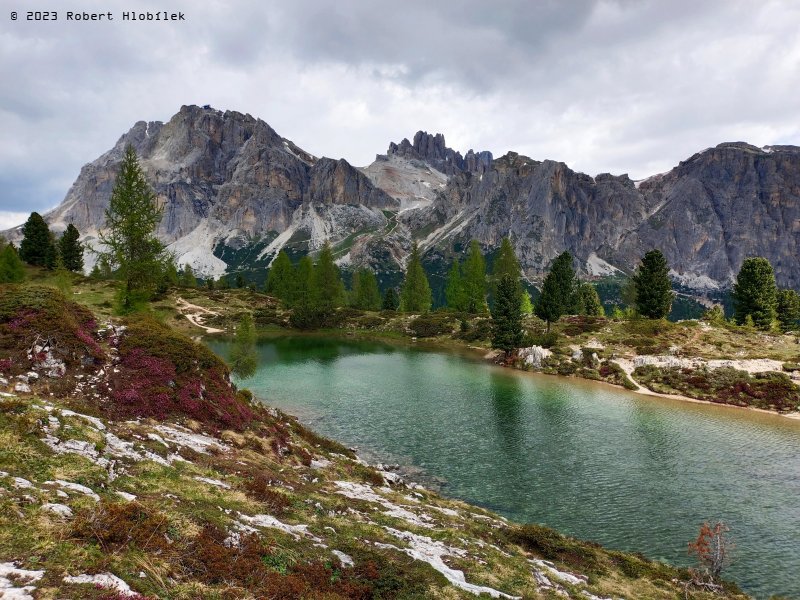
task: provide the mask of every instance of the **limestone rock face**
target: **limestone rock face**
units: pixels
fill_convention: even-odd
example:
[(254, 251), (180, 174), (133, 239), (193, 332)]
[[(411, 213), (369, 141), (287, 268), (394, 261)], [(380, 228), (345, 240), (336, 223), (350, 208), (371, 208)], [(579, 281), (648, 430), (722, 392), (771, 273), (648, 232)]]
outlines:
[[(316, 204), (358, 205), (368, 210), (397, 207), (399, 202), (372, 184), (366, 176), (343, 160), (318, 159), (280, 136), (264, 122), (249, 115), (185, 105), (169, 122), (139, 122), (108, 152), (84, 167), (61, 205), (44, 216), (56, 232), (72, 222), (90, 242), (103, 226), (104, 216), (125, 147), (130, 143), (136, 149), (142, 167), (164, 211), (157, 233), (177, 253), (179, 262), (192, 264), (200, 273), (218, 275), (227, 267), (213, 256), (212, 251), (220, 241), (231, 240), (240, 246), (268, 235), (275, 236), (287, 230), (301, 206)], [(331, 231), (332, 240), (349, 235), (350, 231)]]
[(444, 135), (440, 133), (432, 135), (424, 131), (418, 131), (413, 138), (413, 143), (404, 138), (399, 144), (391, 142), (386, 155), (398, 155), (406, 158), (422, 160), (441, 172), (449, 176), (462, 171), (479, 171), (485, 169), (491, 164), (492, 158), (491, 152), (483, 151), (476, 154), (473, 150), (468, 151), (466, 159), (458, 152), (446, 146)]
[[(729, 287), (746, 256), (764, 256), (774, 265), (779, 286), (800, 287), (800, 148), (792, 146), (755, 147), (744, 143), (725, 143), (696, 154), (668, 172), (635, 183), (626, 175), (600, 174), (594, 177), (573, 171), (562, 162), (534, 160), (511, 151), (495, 160), (489, 152), (468, 151), (465, 156), (447, 146), (443, 135), (419, 131), (409, 140), (394, 143), (369, 166), (358, 170), (342, 159), (317, 158), (276, 133), (268, 124), (247, 114), (186, 105), (166, 123), (138, 122), (107, 152), (83, 168), (60, 206), (44, 216), (56, 232), (73, 222), (91, 247), (100, 229), (126, 144), (132, 144), (165, 212), (157, 233), (183, 264), (190, 264), (200, 274), (217, 276), (234, 268), (263, 270), (282, 247), (297, 257), (330, 241), (342, 266), (368, 265), (394, 282), (398, 281), (414, 239), (418, 241), (428, 265), (448, 263), (454, 248), (465, 248), (470, 239), (477, 239), (485, 251), (497, 248), (502, 238), (509, 235), (528, 278), (539, 279), (557, 255), (568, 249), (576, 258), (576, 267), (584, 276), (633, 271), (644, 252), (657, 247), (666, 255), (674, 279), (695, 291)], [(15, 242), (21, 237), (19, 228), (3, 234)], [(95, 256), (87, 252), (85, 264), (90, 269)]]
[(572, 171), (565, 164), (546, 160), (541, 162), (510, 152), (497, 160), (483, 173), (466, 172), (456, 173), (431, 205), (402, 217), (409, 230), (425, 233), (420, 244), (429, 255), (456, 242), (463, 244), (474, 237), (486, 248), (498, 247), (502, 237), (509, 234), (526, 272), (534, 278), (542, 274), (556, 256), (566, 249), (576, 257), (578, 270), (591, 275), (633, 270), (646, 250), (661, 249), (672, 268), (672, 277), (689, 288), (701, 290), (729, 287), (746, 256), (766, 256), (774, 266), (779, 285), (800, 288), (800, 147), (784, 146), (761, 149), (742, 143), (725, 143), (695, 155), (668, 172), (634, 184), (627, 175), (600, 174), (594, 177)]
[(725, 143), (694, 155), (669, 172), (641, 182), (638, 189), (654, 208), (648, 218), (623, 237), (616, 250), (619, 260), (628, 266), (648, 248), (661, 248), (674, 272), (674, 276), (691, 287), (726, 286), (733, 281), (744, 259), (749, 256), (764, 256), (773, 264), (779, 285), (800, 288), (800, 185), (800, 147), (778, 146), (761, 149), (742, 143)]

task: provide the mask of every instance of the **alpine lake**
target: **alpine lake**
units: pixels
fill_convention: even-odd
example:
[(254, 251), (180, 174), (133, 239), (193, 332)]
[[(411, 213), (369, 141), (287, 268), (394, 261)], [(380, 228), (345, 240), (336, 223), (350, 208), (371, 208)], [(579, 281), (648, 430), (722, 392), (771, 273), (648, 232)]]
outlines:
[[(758, 599), (777, 594), (800, 599), (800, 420), (740, 409), (644, 396), (594, 382), (521, 372), (489, 365), (475, 356), (443, 351), (417, 344), (393, 345), (369, 341), (308, 335), (271, 337), (258, 342), (259, 367), (255, 377), (236, 381), (267, 403), (295, 416), (320, 433), (357, 449), (360, 456), (371, 463), (399, 464), (401, 475), (455, 498), (490, 509), (514, 521), (540, 523), (577, 538), (595, 541), (609, 548), (636, 552), (677, 565), (694, 564), (686, 549), (704, 521), (725, 521), (735, 544), (732, 563), (723, 574)], [(231, 342), (214, 338), (205, 342), (224, 358), (231, 349)]]

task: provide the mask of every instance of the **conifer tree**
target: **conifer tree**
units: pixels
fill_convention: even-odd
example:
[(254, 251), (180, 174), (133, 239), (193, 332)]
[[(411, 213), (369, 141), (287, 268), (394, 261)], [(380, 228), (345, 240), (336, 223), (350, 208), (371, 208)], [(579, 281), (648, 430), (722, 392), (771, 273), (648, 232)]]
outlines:
[(427, 312), (431, 306), (431, 290), (424, 269), (422, 265), (418, 247), (415, 241), (410, 255), (400, 296), (400, 309), (406, 312)]
[(246, 283), (245, 279), (242, 273), (237, 273), (235, 277), (235, 285), (237, 289), (241, 289), (245, 287)]
[(257, 367), (257, 356), (255, 344), (256, 338), (255, 327), (251, 313), (245, 313), (240, 320), (236, 329), (233, 348), (231, 352), (231, 370), (234, 375), (243, 378), (250, 378), (255, 374)]
[(497, 283), (495, 301), (491, 311), (492, 319), (492, 347), (503, 350), (507, 356), (514, 350), (521, 346), (523, 338), (521, 300), (522, 296), (519, 279), (513, 277), (506, 273), (500, 279)]
[(494, 261), (492, 271), (492, 278), (496, 284), (505, 274), (518, 279), (521, 277), (521, 268), (510, 240), (507, 236), (502, 240), (500, 249), (497, 256)]
[(595, 286), (588, 282), (584, 282), (578, 286), (576, 304), (577, 314), (591, 316), (604, 316), (605, 312)]
[(778, 290), (777, 297), (777, 317), (783, 332), (797, 330), (800, 326), (800, 295), (797, 291), (788, 289)]
[(195, 288), (197, 285), (197, 280), (193, 272), (191, 265), (187, 264), (184, 267), (180, 277), (180, 286), (187, 288)]
[(382, 308), (384, 310), (396, 311), (399, 306), (399, 298), (394, 288), (388, 287), (383, 297)]
[(52, 236), (48, 226), (39, 213), (33, 211), (22, 228), (23, 236), (19, 251), (19, 257), (25, 262), (31, 265), (51, 268), (55, 268), (56, 252)]
[(272, 262), (270, 266), (265, 289), (266, 293), (274, 296), (282, 300), (287, 303), (291, 295), (294, 284), (295, 270), (287, 253), (282, 249)]
[(669, 314), (674, 297), (671, 287), (667, 262), (661, 251), (654, 249), (646, 253), (642, 259), (636, 273), (632, 278), (635, 289), (635, 298), (636, 308), (639, 314), (650, 319), (659, 319), (666, 318)]
[(745, 324), (748, 316), (752, 319), (753, 324), (761, 330), (770, 330), (776, 318), (777, 300), (777, 290), (773, 268), (767, 259), (762, 257), (751, 257), (745, 259), (739, 272), (733, 288), (734, 314), (737, 324)]
[(344, 302), (344, 286), (340, 276), (340, 271), (333, 259), (333, 254), (330, 246), (326, 241), (321, 250), (311, 278), (312, 299), (313, 307), (325, 315), (330, 315), (336, 307), (342, 306)]
[(445, 295), (447, 307), (453, 310), (462, 311), (466, 311), (466, 301), (463, 283), (461, 275), (461, 265), (457, 256), (454, 259), (446, 282)]
[(83, 255), (84, 249), (83, 245), (79, 240), (80, 234), (76, 227), (70, 223), (58, 242), (58, 251), (64, 268), (70, 271), (79, 272), (83, 271), (84, 262)]
[(290, 289), (288, 306), (292, 307), (302, 305), (311, 306), (311, 281), (314, 269), (314, 265), (310, 256), (306, 255), (299, 260), (296, 269), (294, 269), (294, 276)]
[(529, 291), (523, 289), (521, 303), (521, 310), (524, 315), (529, 315), (533, 313), (533, 305)]
[[(496, 292), (497, 283), (505, 274), (518, 279), (522, 279), (522, 271), (509, 237), (505, 237), (501, 242), (500, 248), (493, 262), (491, 273), (489, 280), (489, 301), (490, 307), (493, 303)], [(523, 309), (525, 306), (525, 299), (523, 296)], [(533, 311), (532, 304), (529, 311), (528, 314)], [(521, 292), (525, 291), (522, 285), (520, 287)], [(528, 295), (528, 302), (530, 305), (530, 296)]]
[(157, 206), (155, 194), (146, 180), (133, 147), (128, 144), (112, 193), (108, 208), (105, 212), (105, 230), (99, 234), (100, 240), (107, 248), (105, 255), (112, 266), (116, 268), (124, 287), (121, 292), (121, 307), (124, 311), (131, 310), (136, 302), (147, 299), (152, 293), (164, 268), (164, 246), (155, 236), (154, 231), (163, 213)]
[(23, 262), (19, 257), (15, 248), (11, 243), (6, 243), (0, 237), (0, 283), (19, 283), (24, 281), (26, 275)]
[(352, 288), (351, 292), (352, 300), (352, 305), (356, 308), (363, 310), (379, 310), (381, 305), (381, 299), (376, 276), (370, 269), (362, 268), (357, 270), (353, 275)]
[(572, 308), (574, 304), (575, 274), (572, 264), (573, 260), (572, 255), (566, 250), (556, 258), (542, 285), (541, 295), (535, 307), (535, 314), (547, 323), (547, 329), (549, 333), (551, 324), (555, 322)]
[(481, 313), (487, 311), (486, 298), (487, 284), (486, 275), (485, 260), (481, 251), (480, 246), (477, 240), (472, 240), (463, 266), (463, 273), (462, 280), (464, 292), (465, 304), (465, 310), (470, 313)]

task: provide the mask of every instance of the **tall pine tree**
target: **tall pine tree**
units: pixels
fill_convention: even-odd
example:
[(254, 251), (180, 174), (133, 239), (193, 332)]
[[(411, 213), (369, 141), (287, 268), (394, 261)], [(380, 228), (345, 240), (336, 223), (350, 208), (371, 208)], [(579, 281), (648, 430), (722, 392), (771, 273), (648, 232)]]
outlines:
[[(490, 304), (493, 304), (497, 289), (497, 285), (501, 278), (506, 275), (510, 276), (519, 280), (523, 277), (520, 265), (510, 240), (508, 237), (503, 237), (499, 251), (493, 262), (489, 288)], [(527, 315), (533, 311), (529, 296), (525, 297), (527, 293), (522, 285), (520, 285), (520, 291), (523, 295), (522, 300), (524, 314), (527, 307)]]
[(48, 226), (39, 213), (32, 212), (22, 229), (23, 237), (19, 250), (19, 257), (25, 262), (31, 265), (54, 269), (56, 261), (56, 251), (51, 233)]
[(133, 147), (128, 145), (114, 186), (108, 208), (105, 212), (105, 230), (99, 234), (100, 240), (107, 249), (104, 253), (111, 265), (116, 268), (123, 285), (120, 302), (123, 311), (131, 310), (137, 302), (149, 298), (156, 286), (165, 265), (164, 245), (155, 237), (154, 231), (162, 216), (162, 212), (157, 205), (155, 194), (146, 180)]
[(353, 275), (351, 295), (351, 302), (352, 306), (361, 310), (379, 310), (381, 305), (381, 297), (376, 276), (370, 269), (364, 268), (359, 268)]
[(508, 274), (504, 274), (497, 283), (495, 301), (491, 311), (492, 319), (492, 347), (503, 350), (507, 356), (514, 350), (521, 346), (523, 337), (522, 325), (521, 286), (518, 278), (514, 278)]
[(635, 302), (638, 313), (643, 316), (650, 319), (659, 319), (666, 318), (669, 314), (674, 297), (671, 287), (667, 262), (661, 251), (655, 249), (646, 253), (642, 259), (637, 271), (632, 278), (635, 289)]
[(481, 251), (480, 246), (477, 240), (472, 240), (463, 265), (462, 283), (463, 285), (466, 311), (473, 314), (486, 312), (487, 308), (486, 301), (487, 286), (485, 260)]
[(543, 283), (540, 297), (535, 305), (535, 314), (547, 323), (547, 329), (548, 333), (552, 322), (556, 322), (574, 306), (575, 282), (575, 273), (572, 265), (573, 261), (572, 255), (566, 250), (556, 258)]
[(266, 283), (266, 292), (286, 302), (289, 300), (295, 283), (295, 270), (287, 253), (282, 249), (271, 263)]
[(413, 246), (406, 270), (405, 277), (400, 296), (400, 305), (402, 311), (409, 312), (427, 312), (431, 306), (431, 290), (424, 269), (422, 265), (418, 247), (415, 241)]
[(179, 286), (187, 288), (195, 288), (197, 285), (197, 280), (193, 272), (191, 265), (187, 264), (184, 267), (179, 279)]
[(463, 282), (461, 275), (461, 265), (457, 255), (454, 259), (446, 281), (445, 295), (447, 307), (453, 310), (460, 311), (466, 311), (466, 301)]
[(737, 324), (744, 325), (747, 321), (748, 315), (752, 320), (754, 325), (763, 330), (770, 330), (777, 315), (777, 290), (773, 268), (769, 261), (762, 257), (751, 257), (745, 259), (739, 272), (733, 288), (734, 314)]
[(315, 309), (319, 310), (322, 314), (328, 316), (337, 308), (344, 304), (344, 287), (338, 266), (334, 262), (331, 246), (326, 242), (320, 252), (318, 260), (311, 277), (312, 303)]
[(230, 358), (231, 364), (231, 370), (234, 375), (245, 379), (253, 376), (256, 372), (258, 360), (255, 343), (256, 339), (255, 327), (251, 313), (245, 313), (241, 318), (236, 328), (234, 343)]
[(83, 245), (79, 240), (80, 234), (76, 227), (70, 223), (58, 242), (58, 251), (64, 268), (70, 271), (79, 272), (83, 271), (84, 261), (83, 257), (84, 249)]

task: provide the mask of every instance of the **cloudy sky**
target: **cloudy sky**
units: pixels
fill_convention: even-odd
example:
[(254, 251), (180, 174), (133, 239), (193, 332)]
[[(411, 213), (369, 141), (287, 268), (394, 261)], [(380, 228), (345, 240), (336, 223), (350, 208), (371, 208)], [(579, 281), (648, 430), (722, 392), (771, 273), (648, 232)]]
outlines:
[[(748, 141), (756, 145), (800, 143), (800, 2), (718, 0), (541, 0), (475, 1), (245, 0), (193, 2), (186, 0), (73, 0), (70, 11), (113, 12), (113, 22), (69, 22), (58, 0), (0, 0), (0, 230), (24, 219), (31, 210), (43, 211), (59, 203), (82, 166), (106, 150), (138, 120), (167, 120), (184, 104), (209, 104), (258, 116), (312, 154), (344, 158), (358, 166), (366, 165), (391, 142), (412, 136), (419, 129), (445, 134), (448, 145), (461, 151), (490, 149), (497, 157), (511, 149), (538, 159), (553, 158), (592, 175), (600, 172), (629, 173), (634, 180), (668, 169), (697, 151), (723, 141)], [(186, 22), (122, 22), (122, 11), (184, 11)], [(59, 10), (56, 22), (26, 22), (26, 10)]]

